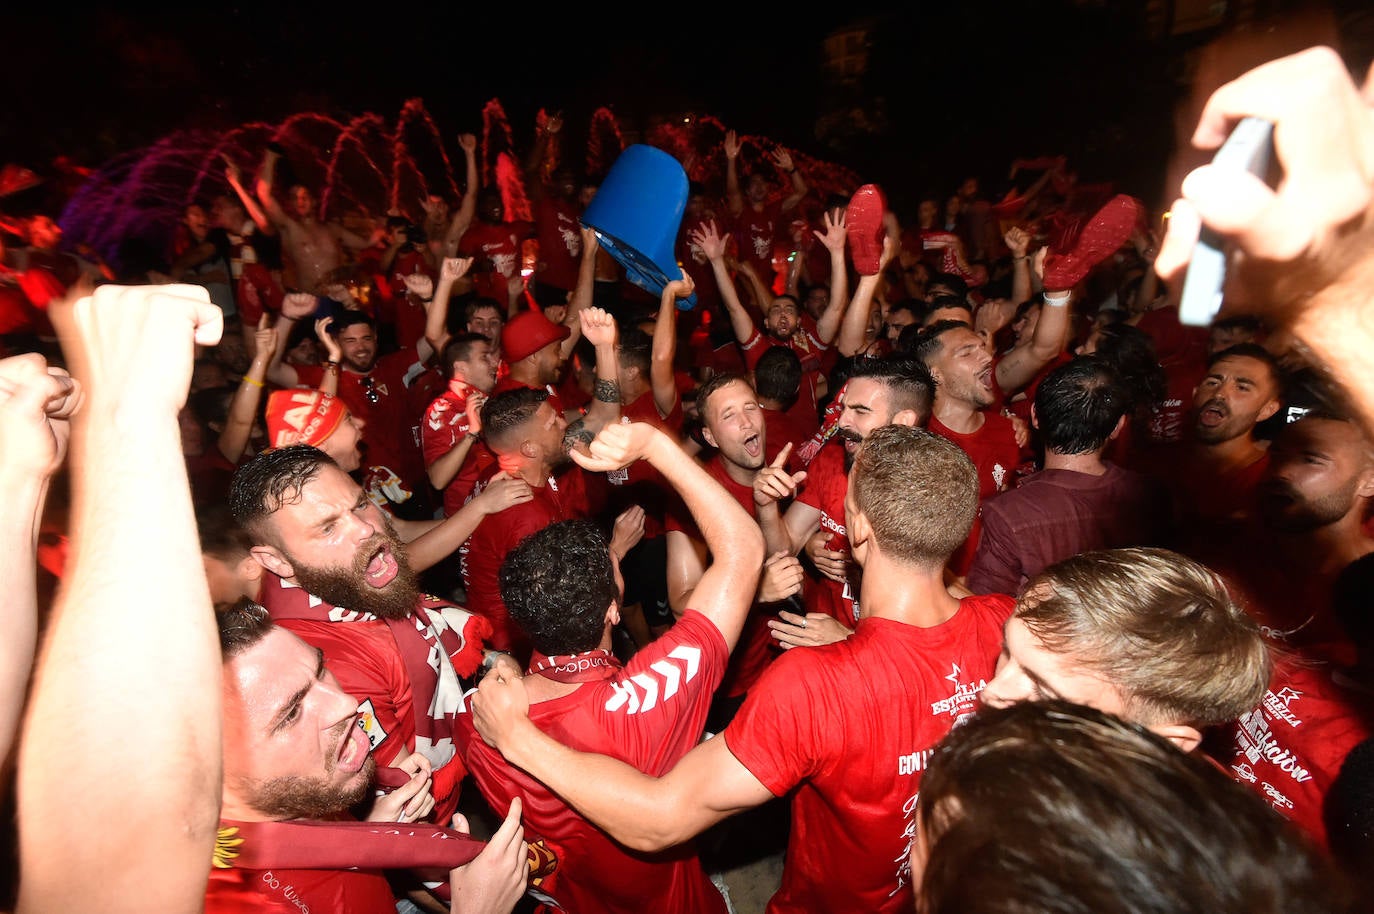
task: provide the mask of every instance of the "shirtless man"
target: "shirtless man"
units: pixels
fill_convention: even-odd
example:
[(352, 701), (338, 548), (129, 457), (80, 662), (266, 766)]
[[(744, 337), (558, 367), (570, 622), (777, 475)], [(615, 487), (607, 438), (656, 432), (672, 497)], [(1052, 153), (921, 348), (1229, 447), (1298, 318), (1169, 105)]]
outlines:
[(369, 247), (370, 239), (362, 238), (337, 224), (320, 221), (317, 214), (317, 201), (313, 193), (302, 184), (294, 184), (289, 190), (291, 212), (287, 211), (272, 194), (276, 165), (282, 154), (269, 146), (256, 183), (257, 196), (270, 222), (281, 236), (285, 265), (288, 269), (287, 286), (303, 291), (318, 292), (324, 277), (346, 262), (345, 249), (359, 251)]

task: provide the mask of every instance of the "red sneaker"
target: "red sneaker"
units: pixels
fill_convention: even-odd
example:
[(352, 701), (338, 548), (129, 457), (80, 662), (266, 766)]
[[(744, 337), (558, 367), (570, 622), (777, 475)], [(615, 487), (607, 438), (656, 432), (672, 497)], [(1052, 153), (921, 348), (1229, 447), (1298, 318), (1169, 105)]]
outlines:
[(1082, 230), (1072, 250), (1063, 254), (1047, 253), (1044, 264), (1043, 288), (1050, 291), (1070, 290), (1081, 281), (1091, 269), (1107, 259), (1129, 240), (1142, 212), (1142, 203), (1129, 195), (1119, 194), (1107, 202), (1092, 218)]
[(885, 234), (883, 219), (886, 209), (885, 197), (877, 184), (866, 184), (857, 189), (848, 204), (845, 217), (847, 237), (851, 258), (857, 273), (861, 275), (873, 275), (879, 272), (883, 238)]

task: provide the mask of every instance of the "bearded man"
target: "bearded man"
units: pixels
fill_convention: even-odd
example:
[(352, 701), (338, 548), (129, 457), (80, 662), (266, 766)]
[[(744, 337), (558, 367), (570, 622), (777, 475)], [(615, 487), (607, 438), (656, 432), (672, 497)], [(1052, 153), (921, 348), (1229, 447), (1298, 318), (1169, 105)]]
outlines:
[(454, 758), (453, 723), (466, 685), (460, 680), (477, 672), (490, 631), (489, 623), (452, 604), (420, 592), (415, 573), (388, 514), (376, 506), (361, 487), (324, 452), (312, 446), (298, 445), (265, 451), (241, 466), (232, 480), (229, 501), (235, 518), (253, 540), (252, 554), (265, 571), (260, 598), (276, 622), (319, 649), (345, 692), (359, 698), (359, 713), (373, 753), (380, 764), (394, 766), (414, 751), (426, 756), (435, 772), (435, 822), (447, 823), (456, 809), (463, 770)]

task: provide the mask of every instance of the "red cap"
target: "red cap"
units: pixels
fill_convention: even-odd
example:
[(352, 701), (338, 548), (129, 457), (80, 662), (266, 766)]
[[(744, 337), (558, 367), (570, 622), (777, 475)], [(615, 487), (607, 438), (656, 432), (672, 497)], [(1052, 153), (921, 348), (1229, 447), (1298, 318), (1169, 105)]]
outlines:
[(569, 338), (571, 331), (568, 326), (551, 322), (541, 311), (533, 309), (521, 312), (504, 325), (501, 334), (502, 355), (508, 363), (517, 362), (539, 351), (550, 343)]

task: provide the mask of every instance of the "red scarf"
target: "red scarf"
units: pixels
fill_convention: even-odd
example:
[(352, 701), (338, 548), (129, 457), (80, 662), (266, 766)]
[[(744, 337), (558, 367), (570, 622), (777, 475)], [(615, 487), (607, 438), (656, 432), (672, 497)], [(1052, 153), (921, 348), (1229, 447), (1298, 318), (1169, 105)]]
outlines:
[(578, 654), (546, 656), (536, 650), (532, 655), (528, 673), (541, 675), (551, 680), (564, 683), (594, 681), (605, 679), (615, 674), (623, 666), (608, 650), (596, 649)]
[[(461, 707), (463, 690), (459, 677), (471, 677), (482, 664), (485, 643), (493, 634), (489, 621), (449, 602), (423, 594), (416, 611), (403, 619), (385, 619), (411, 681), (417, 749), (428, 756), (437, 774), (454, 755), (436, 759), (423, 749), (444, 743), (452, 750), (457, 733), (456, 715)], [(274, 620), (295, 619), (330, 622), (342, 624), (377, 621), (376, 615), (336, 607), (313, 596), (300, 587), (269, 573), (264, 576), (262, 601)], [(438, 674), (430, 662), (431, 653), (448, 661), (439, 663)], [(442, 803), (448, 796), (439, 794), (436, 782), (435, 799)]]

